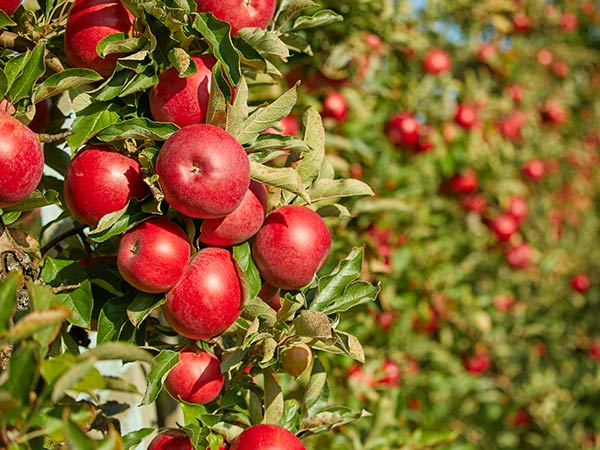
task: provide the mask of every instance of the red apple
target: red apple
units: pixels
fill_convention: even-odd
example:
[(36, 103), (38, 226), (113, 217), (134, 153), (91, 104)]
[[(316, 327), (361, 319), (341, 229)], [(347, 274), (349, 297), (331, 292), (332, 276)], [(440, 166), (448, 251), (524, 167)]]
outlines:
[(558, 77), (563, 79), (567, 77), (569, 73), (569, 66), (567, 62), (560, 60), (558, 60), (553, 62), (552, 66), (552, 70), (554, 74)]
[(600, 341), (596, 339), (595, 339), (591, 341), (589, 345), (588, 352), (591, 358), (598, 362), (600, 362)]
[(191, 249), (185, 232), (175, 223), (163, 218), (157, 217), (145, 221), (125, 233), (120, 240), (117, 261), (118, 269), (120, 273), (127, 282), (139, 290), (150, 293), (164, 292), (172, 288), (182, 275), (188, 263)]
[(387, 310), (381, 312), (376, 315), (376, 322), (383, 332), (388, 333), (391, 329), (397, 318), (396, 312), (391, 310)]
[(578, 25), (578, 21), (577, 17), (574, 13), (570, 12), (566, 12), (561, 15), (560, 22), (561, 27), (565, 32), (570, 33), (576, 30)]
[(165, 387), (169, 393), (174, 399), (195, 404), (205, 404), (210, 402), (217, 398), (220, 393), (224, 383), (224, 377), (221, 372), (220, 361), (214, 354), (204, 351), (200, 351), (193, 347), (181, 351), (179, 355), (179, 360), (170, 370), (164, 382)]
[(471, 194), (463, 195), (460, 199), (461, 206), (467, 211), (482, 214), (485, 210), (487, 206), (487, 201), (484, 195), (477, 193), (473, 193)]
[(124, 5), (118, 0), (75, 0), (69, 11), (65, 31), (65, 53), (71, 63), (74, 67), (88, 68), (94, 70), (104, 77), (111, 75), (116, 66), (117, 60), (121, 54), (111, 54), (102, 59), (98, 54), (96, 49), (99, 42), (111, 34), (120, 33), (132, 33), (134, 17)]
[(297, 118), (291, 114), (284, 117), (279, 123), (278, 128), (269, 128), (263, 133), (269, 133), (276, 134), (284, 136), (298, 136), (300, 132), (300, 124)]
[(512, 426), (521, 427), (525, 427), (530, 425), (532, 420), (531, 417), (526, 408), (520, 408), (509, 416), (509, 422)]
[(532, 261), (532, 253), (531, 249), (527, 243), (516, 244), (518, 245), (509, 246), (506, 250), (505, 256), (507, 261), (510, 266), (516, 269), (522, 269), (526, 268), (530, 266)]
[(279, 311), (281, 308), (281, 302), (280, 289), (266, 282), (264, 282), (261, 287), (260, 292), (256, 295), (260, 298), (276, 311)]
[(198, 12), (206, 12), (211, 13), (218, 19), (230, 24), (231, 28), (231, 34), (236, 35), (241, 28), (248, 27), (256, 27), (265, 29), (268, 24), (274, 16), (277, 0), (196, 0)]
[(246, 241), (256, 234), (264, 222), (267, 209), (267, 191), (264, 185), (255, 181), (251, 181), (250, 186), (240, 205), (232, 212), (222, 218), (204, 219), (200, 229), (201, 233), (199, 239), (203, 243), (214, 246), (231, 246)]
[(194, 255), (178, 283), (167, 293), (166, 302), (162, 307), (163, 314), (171, 327), (180, 334), (189, 339), (206, 339), (219, 335), (235, 322), (239, 316), (243, 307), (243, 290), (236, 264), (230, 252), (224, 249), (212, 247), (208, 247), (201, 250)]
[(495, 45), (489, 42), (485, 42), (480, 44), (477, 50), (477, 58), (479, 62), (484, 63), (489, 63), (495, 58), (497, 54), (497, 50)]
[(497, 310), (503, 312), (509, 312), (514, 307), (516, 303), (516, 299), (512, 295), (506, 294), (499, 294), (494, 297), (493, 302), (494, 305)]
[(520, 32), (526, 32), (530, 30), (531, 22), (529, 16), (523, 12), (520, 11), (513, 14), (512, 19), (513, 26), (515, 31)]
[(457, 124), (462, 127), (466, 129), (472, 129), (479, 121), (477, 109), (474, 105), (468, 104), (459, 104), (456, 111), (454, 119)]
[(463, 360), (463, 364), (466, 370), (474, 374), (480, 375), (486, 372), (490, 368), (491, 364), (491, 360), (489, 354), (486, 352), (481, 350), (476, 352), (470, 356), (465, 356)]
[(24, 0), (1, 0), (0, 3), (0, 10), (4, 11), (9, 17), (13, 15), (16, 11), (22, 2)]
[(428, 73), (433, 74), (439, 74), (444, 72), (448, 72), (452, 66), (452, 62), (448, 53), (443, 50), (439, 49), (430, 49), (425, 55), (422, 61), (422, 66), (424, 70)]
[(548, 124), (557, 125), (563, 124), (567, 118), (567, 113), (564, 107), (558, 101), (551, 99), (545, 101), (542, 105), (540, 109), (540, 114), (543, 122)]
[(250, 184), (250, 166), (245, 150), (235, 138), (221, 128), (206, 124), (198, 124), (182, 128), (173, 134), (164, 144), (159, 154), (156, 164), (156, 172), (166, 200), (173, 208), (185, 215), (196, 218), (217, 218), (226, 216), (239, 206), (247, 192)]
[(420, 124), (412, 114), (408, 112), (400, 112), (393, 115), (388, 121), (386, 127), (386, 133), (391, 142), (395, 144), (396, 146), (406, 148), (415, 148), (417, 145), (419, 140)]
[(527, 123), (527, 118), (525, 114), (521, 111), (515, 110), (499, 120), (497, 124), (498, 130), (503, 137), (509, 140), (518, 142), (522, 139), (521, 132), (521, 128)]
[(301, 441), (292, 433), (283, 427), (273, 424), (259, 424), (251, 426), (242, 432), (232, 443), (230, 450), (306, 450)]
[(391, 387), (399, 387), (401, 383), (401, 379), (402, 373), (401, 369), (398, 363), (388, 358), (386, 358), (381, 365), (380, 370), (383, 374), (383, 376), (375, 380), (375, 384), (380, 386)]
[(522, 169), (523, 175), (530, 179), (534, 181), (539, 181), (543, 179), (546, 174), (546, 170), (544, 162), (538, 159), (533, 159), (528, 161), (523, 165)]
[(77, 153), (70, 163), (65, 174), (64, 183), (64, 193), (66, 205), (76, 219), (81, 222), (89, 225), (96, 226), (102, 217), (107, 214), (124, 208), (131, 198), (143, 199), (148, 193), (148, 189), (143, 180), (139, 163), (131, 158), (112, 151), (109, 147), (100, 145), (90, 145)]
[(323, 105), (322, 116), (332, 118), (336, 121), (340, 122), (346, 117), (348, 110), (347, 102), (343, 95), (335, 91), (328, 94), (323, 101)]
[(35, 105), (36, 108), (34, 116), (27, 126), (36, 133), (44, 133), (47, 129), (50, 123), (51, 117), (51, 111), (52, 103), (51, 99), (47, 99), (40, 102)]
[(265, 281), (282, 289), (295, 289), (309, 284), (317, 272), (325, 262), (329, 254), (331, 246), (331, 237), (326, 224), (318, 214), (307, 207), (298, 205), (284, 205), (272, 211), (266, 219), (264, 224), (255, 237), (252, 248), (252, 255), (260, 273)]
[(204, 123), (206, 119), (206, 115), (210, 94), (210, 85), (212, 73), (212, 68), (217, 60), (211, 55), (203, 55), (198, 57), (192, 57), (191, 64), (195, 64), (197, 69), (195, 73), (184, 78), (180, 77), (176, 68), (172, 67), (160, 74), (158, 84), (151, 89), (149, 96), (150, 109), (154, 120), (164, 122), (171, 122), (181, 127), (189, 125)]
[(460, 194), (470, 193), (475, 191), (478, 187), (478, 183), (477, 174), (474, 169), (468, 168), (461, 173), (457, 173), (451, 178), (449, 182), (450, 188), (453, 193)]
[(518, 223), (522, 223), (527, 218), (528, 214), (528, 207), (526, 201), (522, 197), (514, 196), (510, 198), (507, 210), (507, 213), (516, 219)]
[(537, 51), (536, 56), (538, 63), (546, 67), (550, 66), (554, 60), (554, 56), (552, 52), (549, 50), (544, 48)]
[(178, 429), (167, 429), (158, 433), (149, 445), (148, 450), (193, 450), (192, 442), (188, 435), (184, 432)]
[(415, 313), (412, 320), (412, 326), (416, 331), (429, 334), (433, 334), (437, 332), (439, 328), (439, 315), (437, 311), (432, 307), (434, 306), (429, 305), (427, 311), (426, 317), (424, 317), (420, 314)]
[(587, 274), (580, 273), (573, 275), (570, 281), (570, 286), (571, 284), (572, 289), (580, 293), (585, 293), (591, 286), (591, 281)]
[(518, 221), (511, 215), (507, 213), (499, 215), (490, 222), (490, 227), (491, 229), (500, 241), (505, 242), (509, 240), (518, 230)]
[(523, 100), (525, 94), (522, 86), (518, 84), (515, 83), (510, 85), (507, 89), (509, 95), (514, 103), (521, 103)]
[(15, 204), (28, 197), (35, 189), (41, 180), (44, 167), (44, 156), (41, 144), (37, 137), (31, 130), (9, 114), (0, 111), (0, 128), (2, 132), (0, 136), (0, 207), (4, 208)]

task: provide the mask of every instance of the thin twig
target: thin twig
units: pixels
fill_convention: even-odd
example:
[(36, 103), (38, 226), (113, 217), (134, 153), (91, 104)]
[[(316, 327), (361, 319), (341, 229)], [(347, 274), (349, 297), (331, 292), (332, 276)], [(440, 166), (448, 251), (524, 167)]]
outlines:
[(51, 249), (58, 244), (63, 240), (67, 238), (78, 234), (85, 229), (87, 225), (78, 225), (78, 226), (64, 232), (54, 238), (41, 248), (41, 252), (43, 256)]
[[(10, 31), (3, 31), (0, 35), (0, 47), (12, 49), (18, 51), (24, 51), (33, 49), (36, 45), (36, 43), (30, 40), (24, 38)], [(65, 70), (59, 58), (47, 49), (45, 52), (45, 60), (47, 67), (57, 73)]]
[(73, 130), (68, 130), (62, 133), (52, 134), (38, 133), (37, 136), (41, 143), (50, 143), (59, 141), (63, 140), (69, 136), (73, 134)]

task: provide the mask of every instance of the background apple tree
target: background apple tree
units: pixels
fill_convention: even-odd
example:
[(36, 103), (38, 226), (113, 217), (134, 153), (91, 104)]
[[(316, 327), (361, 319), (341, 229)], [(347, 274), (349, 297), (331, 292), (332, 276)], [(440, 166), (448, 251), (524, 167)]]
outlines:
[[(322, 225), (325, 235), (353, 213), (340, 202), (349, 197), (374, 194), (365, 182), (341, 175), (325, 153), (325, 132), (317, 109), (297, 105), (297, 83), (288, 84), (282, 75), (292, 53), (312, 54), (308, 39), (311, 29), (341, 20), (338, 14), (307, 1), (258, 2), (275, 8), (257, 27), (235, 27), (198, 8), (194, 1), (44, 1), (23, 4), (3, 2), (0, 14), (0, 98), (4, 98), (2, 124), (6, 140), (10, 114), (35, 131), (43, 146), (46, 170), (36, 190), (20, 202), (3, 202), (0, 225), (0, 349), (0, 448), (131, 448), (156, 436), (157, 426), (121, 433), (121, 414), (140, 405), (106, 400), (107, 391), (142, 392), (141, 405), (154, 405), (171, 370), (191, 354), (201, 353), (218, 364), (208, 377), (221, 378), (222, 389), (198, 399), (172, 394), (180, 400), (183, 445), (215, 449), (227, 445), (252, 424), (275, 424), (301, 437), (321, 433), (361, 417), (365, 413), (330, 401), (325, 365), (321, 360), (325, 354), (343, 354), (362, 363), (365, 357), (358, 339), (339, 326), (343, 313), (378, 296), (378, 284), (360, 280), (363, 247), (325, 246), (308, 280), (271, 286), (263, 284), (249, 236), (216, 250), (206, 243), (208, 216), (190, 217), (167, 203), (168, 170), (160, 162), (161, 150), (172, 136), (184, 136), (173, 118), (156, 117), (167, 108), (155, 105), (176, 95), (168, 92), (162, 100), (150, 98), (163, 73), (171, 71), (165, 89), (204, 70), (209, 72), (191, 103), (203, 101), (203, 135), (169, 145), (176, 149), (210, 143), (212, 154), (238, 146), (251, 179), (268, 190), (267, 213), (290, 204)], [(219, 255), (199, 271), (213, 275), (225, 263), (243, 302), (225, 330), (187, 339), (173, 330), (161, 313), (168, 289), (143, 284), (120, 266), (119, 247), (130, 231), (167, 222), (191, 245), (194, 262), (206, 254)], [(105, 174), (121, 167), (130, 193), (123, 205), (98, 214), (94, 207), (106, 200), (102, 189), (120, 184)], [(142, 363), (147, 374), (145, 386), (135, 386), (116, 375), (100, 371), (101, 362)], [(284, 136), (281, 121), (294, 109), (301, 113), (298, 136)], [(172, 261), (165, 256), (142, 268), (167, 273)], [(214, 320), (232, 306), (223, 302), (215, 316), (186, 314), (184, 319)], [(182, 103), (175, 112), (185, 118), (193, 115), (193, 104)], [(216, 284), (210, 279), (190, 285), (200, 290)], [(169, 392), (177, 391), (178, 383), (169, 381)], [(195, 61), (199, 55), (208, 62), (205, 67)], [(298, 271), (311, 261), (298, 261)], [(97, 154), (93, 164), (83, 157)], [(220, 148), (211, 142), (218, 133)], [(190, 383), (207, 383), (202, 377)], [(142, 252), (142, 243), (132, 247)]]

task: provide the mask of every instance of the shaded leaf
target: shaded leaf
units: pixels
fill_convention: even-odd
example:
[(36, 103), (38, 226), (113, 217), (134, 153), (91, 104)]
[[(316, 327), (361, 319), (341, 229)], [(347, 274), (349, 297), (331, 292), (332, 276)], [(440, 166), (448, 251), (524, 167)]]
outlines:
[(306, 202), (310, 203), (309, 195), (304, 187), (297, 171), (292, 168), (275, 168), (267, 166), (251, 161), (250, 163), (252, 179), (263, 183), (269, 185), (280, 188), (298, 195)]
[(89, 69), (71, 68), (52, 75), (37, 85), (34, 91), (33, 99), (35, 104), (39, 102), (69, 90), (74, 89), (102, 80), (102, 77), (96, 72)]
[(159, 354), (154, 357), (152, 367), (147, 377), (148, 383), (144, 397), (140, 405), (147, 405), (151, 403), (155, 400), (162, 389), (162, 379), (179, 360), (179, 353), (171, 350), (161, 350)]
[(132, 139), (147, 140), (164, 141), (168, 139), (173, 133), (179, 129), (176, 125), (166, 122), (158, 122), (145, 118), (135, 118), (116, 123), (113, 125), (109, 126), (98, 134), (97, 138), (105, 142), (112, 142), (121, 140)]

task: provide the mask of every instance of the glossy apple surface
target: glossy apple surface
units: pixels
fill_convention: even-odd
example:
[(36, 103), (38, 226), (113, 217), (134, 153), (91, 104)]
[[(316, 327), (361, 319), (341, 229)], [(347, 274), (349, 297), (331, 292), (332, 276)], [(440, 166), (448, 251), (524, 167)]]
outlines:
[(0, 207), (6, 207), (15, 204), (28, 197), (36, 188), (42, 177), (44, 165), (44, 154), (39, 140), (35, 134), (27, 127), (7, 113), (0, 112), (0, 127), (1, 131), (0, 140)]
[(478, 116), (477, 109), (473, 105), (465, 104), (460, 104), (457, 108), (455, 115), (455, 122), (460, 126), (466, 129), (471, 129), (477, 124), (478, 120)]
[(342, 121), (346, 116), (348, 111), (348, 107), (347, 102), (344, 96), (338, 92), (335, 91), (328, 94), (323, 101), (323, 105), (322, 116), (332, 118), (337, 121)]
[(491, 221), (490, 228), (501, 242), (505, 242), (509, 240), (518, 230), (518, 223), (516, 219), (511, 215), (507, 213), (499, 215)]
[(585, 293), (591, 286), (591, 281), (587, 274), (580, 273), (572, 276), (570, 283), (572, 289), (580, 293)]
[(65, 30), (65, 52), (69, 60), (74, 67), (86, 68), (94, 70), (104, 77), (110, 76), (116, 65), (119, 54), (107, 55), (104, 59), (99, 56), (96, 49), (99, 42), (108, 36), (115, 33), (131, 33), (133, 29), (133, 16), (119, 0), (75, 0), (68, 14), (67, 22)]
[(145, 221), (125, 233), (120, 240), (117, 258), (118, 269), (120, 273), (127, 282), (139, 290), (150, 293), (164, 292), (173, 287), (182, 275), (189, 261), (191, 248), (184, 230), (169, 220), (157, 217)]
[(159, 83), (152, 88), (149, 97), (149, 101), (152, 115), (155, 121), (172, 122), (181, 127), (205, 122), (208, 103), (210, 96), (210, 84), (212, 73), (212, 68), (216, 61), (212, 54), (191, 58), (197, 69), (196, 73), (181, 79), (177, 70), (173, 67), (159, 74)]
[(267, 191), (264, 185), (255, 181), (252, 181), (248, 190), (241, 203), (234, 211), (222, 218), (208, 219), (204, 220), (201, 227), (201, 233), (199, 240), (206, 244), (216, 246), (231, 246), (246, 241), (256, 234), (264, 222), (267, 209)]
[(295, 289), (306, 285), (311, 282), (316, 273), (325, 262), (329, 254), (331, 246), (331, 237), (326, 224), (319, 215), (307, 207), (298, 205), (286, 205), (276, 209), (269, 214), (264, 224), (253, 240), (252, 254), (255, 262), (264, 280), (274, 286), (284, 289)]
[(149, 445), (148, 450), (193, 450), (192, 442), (188, 435), (183, 431), (176, 429), (168, 429), (158, 433)]
[(166, 302), (162, 307), (165, 318), (171, 327), (180, 334), (189, 339), (206, 339), (219, 335), (235, 322), (241, 312), (243, 305), (243, 290), (233, 257), (227, 250), (213, 247), (208, 247), (196, 253), (177, 284), (167, 293)]
[(196, 404), (205, 404), (214, 400), (220, 394), (224, 381), (224, 377), (221, 372), (219, 359), (213, 354), (205, 351), (197, 351), (194, 349), (187, 349), (180, 352), (179, 360), (172, 368), (169, 372), (165, 380), (164, 384), (168, 392), (174, 399)]
[(250, 427), (243, 431), (232, 443), (230, 450), (306, 450), (301, 441), (292, 433), (286, 429), (280, 426), (272, 424), (258, 424)]
[(79, 152), (71, 161), (65, 174), (64, 185), (64, 193), (66, 205), (76, 219), (81, 222), (89, 225), (96, 226), (102, 217), (107, 214), (124, 208), (131, 198), (143, 199), (148, 193), (147, 186), (144, 182), (139, 163), (133, 159), (115, 152), (108, 147), (100, 145), (90, 145)]
[(264, 29), (274, 16), (276, 5), (276, 0), (196, 0), (198, 12), (206, 12), (211, 13), (218, 19), (230, 24), (231, 28), (231, 34), (236, 35), (241, 28), (248, 27), (256, 27)]
[(233, 211), (239, 206), (247, 192), (250, 184), (250, 167), (248, 158), (244, 149), (235, 138), (222, 129), (213, 125), (199, 124), (182, 128), (173, 134), (164, 144), (159, 154), (156, 165), (156, 172), (166, 200), (173, 208), (185, 215), (196, 218), (216, 218), (223, 217)]
[(477, 173), (472, 168), (466, 168), (462, 173), (458, 173), (453, 176), (450, 180), (450, 188), (454, 193), (461, 194), (470, 193), (475, 191), (478, 187), (478, 182)]
[(399, 112), (390, 117), (386, 125), (386, 133), (391, 142), (400, 147), (407, 148), (414, 148), (417, 146), (419, 139), (420, 124), (412, 114), (408, 112)]
[(23, 0), (1, 0), (0, 3), (0, 10), (4, 11), (9, 17), (13, 15), (21, 4)]

